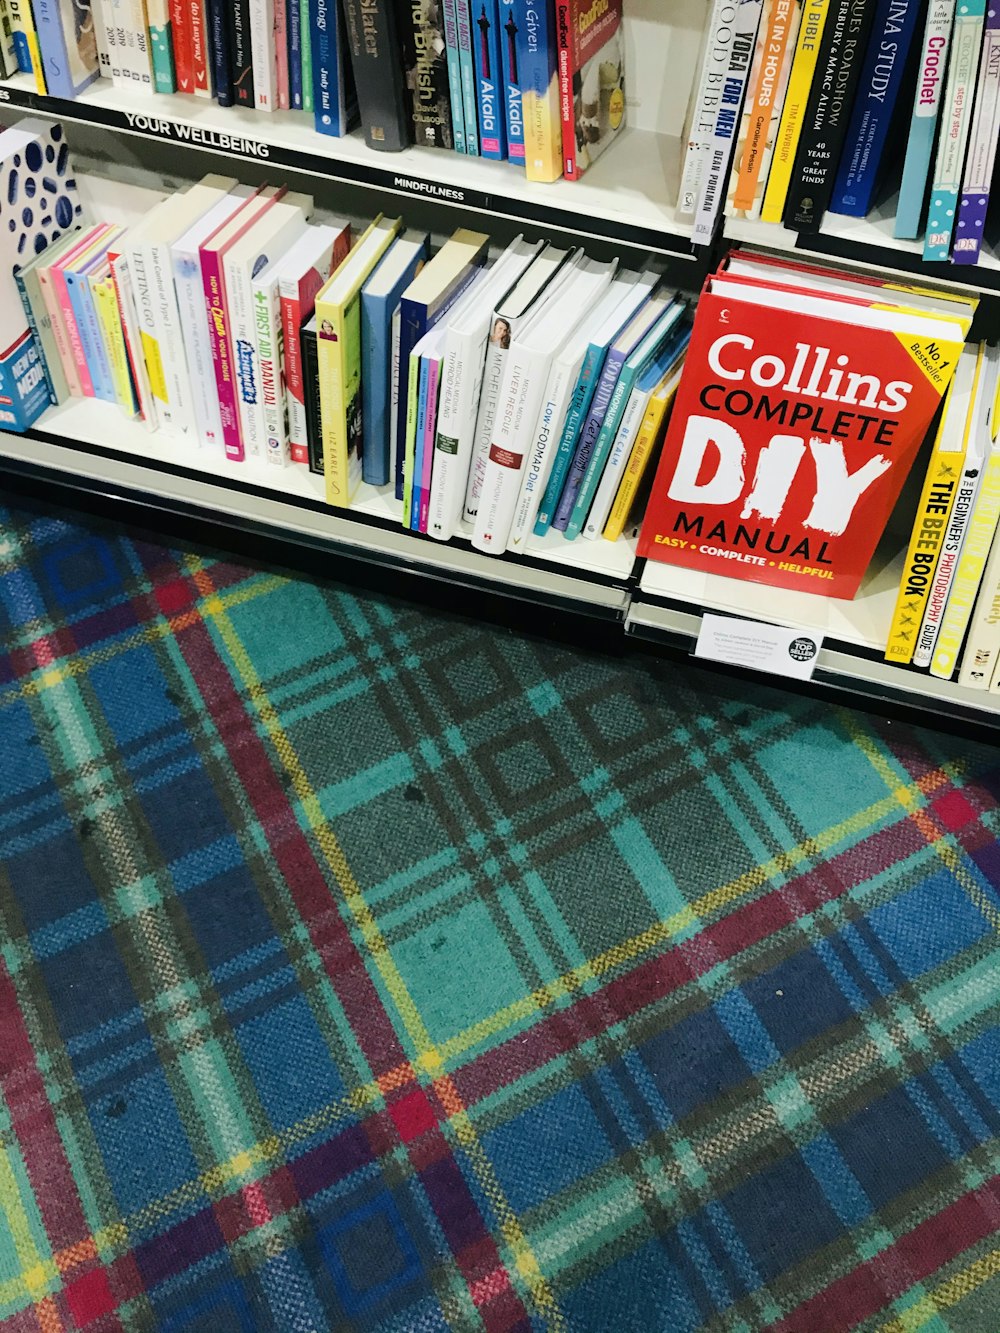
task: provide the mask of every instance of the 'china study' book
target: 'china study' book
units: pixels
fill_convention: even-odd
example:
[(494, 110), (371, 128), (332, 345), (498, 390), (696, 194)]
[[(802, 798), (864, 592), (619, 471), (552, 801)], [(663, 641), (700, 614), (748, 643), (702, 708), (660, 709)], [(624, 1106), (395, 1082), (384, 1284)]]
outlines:
[(967, 305), (940, 300), (938, 311), (907, 307), (907, 294), (843, 277), (840, 291), (817, 294), (794, 266), (775, 265), (771, 277), (729, 275), (724, 268), (707, 280), (699, 301), (686, 365), (640, 537), (639, 555), (712, 573), (841, 598), (854, 597), (904, 481), (953, 374), (970, 322)]

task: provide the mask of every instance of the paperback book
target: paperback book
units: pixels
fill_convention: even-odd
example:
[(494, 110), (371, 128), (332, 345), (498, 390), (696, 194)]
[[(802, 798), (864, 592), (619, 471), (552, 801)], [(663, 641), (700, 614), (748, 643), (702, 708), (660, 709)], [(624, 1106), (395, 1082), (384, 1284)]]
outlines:
[(607, 148), (625, 126), (625, 60), (622, 0), (557, 0), (559, 97), (563, 147), (563, 173), (567, 179), (577, 179)]

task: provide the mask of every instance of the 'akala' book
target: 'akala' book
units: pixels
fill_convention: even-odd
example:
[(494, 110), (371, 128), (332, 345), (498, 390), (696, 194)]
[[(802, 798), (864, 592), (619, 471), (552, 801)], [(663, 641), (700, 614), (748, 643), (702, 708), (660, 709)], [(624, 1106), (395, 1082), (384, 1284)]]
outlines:
[(844, 275), (824, 288), (809, 286), (795, 267), (774, 264), (770, 278), (720, 272), (708, 279), (698, 305), (686, 366), (641, 533), (639, 555), (708, 572), (844, 599), (854, 596), (955, 367), (970, 321), (969, 304), (941, 298), (936, 304)]

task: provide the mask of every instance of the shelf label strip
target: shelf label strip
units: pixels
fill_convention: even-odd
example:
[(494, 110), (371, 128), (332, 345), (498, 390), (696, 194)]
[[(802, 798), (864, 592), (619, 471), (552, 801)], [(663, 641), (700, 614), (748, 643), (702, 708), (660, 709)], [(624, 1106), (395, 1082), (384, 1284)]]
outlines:
[(812, 678), (823, 641), (821, 636), (763, 622), (739, 618), (704, 614), (693, 656), (780, 676), (808, 680)]

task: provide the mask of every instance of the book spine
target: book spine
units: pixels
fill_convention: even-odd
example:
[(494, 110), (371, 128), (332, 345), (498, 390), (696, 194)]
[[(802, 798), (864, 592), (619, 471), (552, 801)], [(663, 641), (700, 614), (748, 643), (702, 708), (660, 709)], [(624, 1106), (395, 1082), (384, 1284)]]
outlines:
[(311, 26), (314, 125), (318, 132), (335, 137), (343, 136), (347, 131), (343, 93), (343, 72), (340, 59), (337, 16), (334, 0), (317, 0), (310, 6)]
[(274, 25), (273, 29), (275, 82), (274, 83), (274, 105), (278, 110), (290, 109), (289, 17), (289, 3), (297, 10), (297, 0), (274, 0)]
[(109, 255), (110, 266), (133, 387), (138, 401), (140, 416), (148, 429), (153, 430), (158, 427), (158, 416), (142, 351), (141, 330), (134, 294), (134, 286), (127, 254), (110, 250)]
[(275, 0), (249, 0), (250, 43), (254, 82), (254, 107), (257, 111), (272, 112), (276, 104), (276, 59)]
[(82, 396), (82, 390), (64, 319), (56, 290), (53, 271), (42, 267), (38, 272), (39, 290), (48, 313), (54, 342), (57, 348), (60, 364), (71, 396)]
[(258, 364), (260, 368), (260, 392), (263, 421), (264, 450), (268, 463), (283, 467), (289, 460), (289, 445), (286, 404), (282, 370), (283, 361), (281, 304), (277, 280), (272, 280), (265, 284), (255, 283), (253, 290), (255, 335)]
[(245, 457), (259, 458), (263, 452), (263, 411), (260, 392), (261, 376), (255, 333), (255, 316), (250, 265), (224, 260), (223, 271), (226, 293), (227, 318), (237, 412)]
[(130, 81), (129, 86), (138, 85), (149, 91), (153, 91), (153, 80), (151, 54), (149, 48), (148, 17), (146, 0), (125, 0), (124, 8), (126, 26), (123, 34), (117, 31), (116, 36), (123, 41), (127, 52), (127, 68)]
[(420, 497), (426, 441), (426, 433), (430, 402), (430, 375), (431, 357), (420, 357), (417, 415), (414, 437), (413, 457), (411, 473), (410, 496), (406, 524), (412, 531), (419, 531)]
[[(413, 469), (419, 414), (420, 392), (420, 357), (411, 352), (408, 361), (408, 370), (406, 382), (405, 427), (404, 452), (402, 479), (402, 500), (401, 523), (406, 528), (410, 527), (413, 484)], [(399, 390), (402, 396), (402, 383)]]
[(793, 47), (801, 13), (801, 0), (774, 0), (768, 19), (759, 74), (754, 86), (748, 134), (732, 200), (732, 210), (752, 216), (759, 215), (770, 166), (774, 140), (787, 85)]
[(993, 539), (975, 601), (965, 647), (962, 654), (958, 684), (964, 688), (988, 690), (996, 676), (997, 665), (1000, 660), (1000, 531)]
[(879, 0), (830, 203), (830, 211), (863, 218), (869, 210), (882, 165), (882, 157), (897, 98), (903, 82), (909, 51), (922, 8), (920, 0)]
[(225, 456), (232, 461), (244, 462), (245, 452), (240, 430), (240, 422), (233, 371), (225, 286), (220, 256), (212, 250), (201, 251), (201, 261), (204, 295), (209, 318), (210, 340)]
[(20, 270), (14, 269), (14, 278), (30, 332), (35, 341), (50, 403), (56, 406), (60, 400), (57, 396), (52, 373), (43, 343), (38, 320), (27, 291), (25, 280)]
[(601, 535), (607, 523), (614, 500), (619, 490), (632, 453), (650, 396), (649, 391), (641, 392), (637, 388), (631, 393), (614, 440), (613, 446), (589, 511), (582, 533), (586, 539), (595, 540)]
[(762, 221), (780, 223), (784, 212), (807, 100), (815, 74), (819, 48), (828, 14), (829, 0), (806, 0), (801, 17), (795, 51), (791, 66), (770, 170), (768, 174), (761, 215)]
[(234, 105), (253, 108), (255, 104), (254, 77), (250, 31), (251, 13), (251, 0), (229, 0), (226, 10), (229, 38), (230, 74)]
[(363, 293), (361, 307), (362, 375), (363, 409), (363, 439), (362, 476), (365, 483), (377, 486), (386, 485), (389, 479), (390, 452), (388, 444), (390, 366), (391, 348), (387, 302), (382, 298), (373, 298)]
[(110, 367), (104, 352), (87, 276), (69, 271), (65, 275), (66, 287), (83, 356), (90, 377), (93, 397), (106, 401), (113, 401), (113, 391), (110, 374)]
[(396, 422), (399, 404), (400, 376), (401, 308), (397, 306), (393, 314), (391, 323), (389, 412), (390, 434), (389, 446), (390, 452), (389, 468), (390, 472), (390, 480), (394, 480), (394, 460), (392, 452), (392, 423)]
[(570, 0), (556, 0), (557, 63), (559, 104), (562, 138), (563, 174), (566, 179), (578, 180), (575, 104), (573, 84), (573, 73), (577, 65), (577, 45), (573, 17), (573, 5)]
[(985, 8), (984, 0), (963, 0), (955, 16), (942, 123), (929, 205), (923, 252), (924, 261), (947, 261), (950, 252), (971, 119), (970, 106), (982, 37)]
[(14, 47), (18, 71), (30, 75), (33, 71), (31, 49), (28, 41), (25, 11), (31, 0), (8, 0)]
[(26, 41), (30, 58), (31, 70), (35, 83), (36, 91), (41, 95), (47, 95), (47, 88), (37, 29), (33, 11), (33, 0), (21, 0), (21, 12)]
[(904, 239), (914, 239), (921, 233), (927, 181), (940, 113), (956, 0), (930, 0), (925, 23), (917, 80), (894, 227), (894, 237)]
[(499, 0), (501, 65), (503, 77), (506, 128), (509, 160), (523, 166), (525, 155), (522, 98), (517, 64), (515, 0)]
[(108, 23), (108, 17), (110, 8), (106, 0), (92, 0), (91, 7), (98, 58), (98, 67), (99, 77), (111, 78), (111, 40)]
[(711, 144), (701, 176), (694, 216), (693, 239), (696, 244), (710, 244), (714, 238), (717, 220), (725, 198), (734, 149), (762, 11), (762, 0), (744, 0), (739, 6), (733, 28), (728, 70), (719, 97), (719, 102)]
[(189, 25), (191, 36), (191, 50), (193, 77), (193, 91), (195, 95), (207, 99), (213, 97), (211, 76), (212, 56), (209, 50), (207, 0), (187, 0)]
[(115, 400), (120, 408), (129, 416), (133, 416), (137, 407), (132, 389), (121, 324), (112, 280), (109, 275), (92, 286), (96, 311), (110, 368)]
[(408, 403), (407, 378), (410, 362), (410, 354), (427, 329), (427, 311), (425, 307), (410, 301), (405, 297), (401, 300), (400, 313), (399, 356), (399, 390), (396, 417), (393, 430), (393, 452), (395, 491), (397, 499), (403, 499), (404, 483), (404, 466), (406, 443)]
[[(34, 14), (48, 94), (52, 96), (73, 99), (98, 76), (99, 71), (95, 39), (91, 20), (89, 0), (77, 0), (72, 17), (67, 10), (66, 17), (80, 37), (71, 63), (69, 56), (62, 14), (58, 0), (34, 0)], [(89, 30), (89, 42), (84, 39)]]
[[(189, 14), (188, 0), (168, 0), (170, 32), (173, 46), (173, 60), (177, 91), (187, 94), (191, 93), (194, 87), (193, 42)], [(155, 3), (163, 3), (163, 0), (155, 0)]]
[(70, 296), (66, 275), (61, 269), (52, 269), (51, 274), (53, 291), (60, 310), (62, 324), (66, 332), (68, 346), (81, 396), (94, 398), (95, 394), (92, 378), (86, 357), (84, 346)]
[(312, 32), (309, 0), (300, 0), (300, 35), (302, 83), (302, 110), (308, 113), (314, 113), (313, 65), (312, 60)]
[(953, 247), (952, 262), (965, 265), (977, 263), (980, 255), (1000, 133), (1000, 8), (994, 5), (988, 10), (975, 97), (974, 116), (958, 211), (958, 233)]
[(520, 487), (508, 538), (508, 549), (523, 550), (532, 532), (541, 499), (548, 482), (559, 434), (564, 422), (575, 379), (570, 367), (558, 362), (550, 375), (529, 448), (526, 452)]
[(210, 335), (200, 263), (197, 250), (186, 252), (178, 250), (173, 253), (173, 272), (179, 318), (189, 370), (193, 414), (199, 442), (206, 447), (222, 449), (222, 430), (213, 364)]
[[(565, 537), (571, 540), (584, 530), (595, 494), (602, 479), (619, 430), (621, 419), (627, 407), (635, 381), (635, 374), (626, 367), (616, 381), (592, 450), (586, 464), (565, 529)], [(598, 407), (602, 390), (599, 384), (594, 406)]]
[(601, 535), (605, 540), (616, 541), (621, 537), (627, 523), (640, 487), (655, 454), (657, 445), (662, 437), (672, 396), (656, 394), (649, 401), (609, 514)]
[(189, 381), (183, 327), (180, 321), (173, 275), (173, 259), (168, 246), (164, 244), (155, 244), (144, 247), (148, 274), (154, 301), (156, 335), (159, 342), (171, 409), (170, 421), (175, 422), (181, 433), (195, 435), (197, 430), (192, 404), (192, 395)]
[(472, 523), (477, 517), (481, 492), (489, 455), (490, 444), (503, 383), (505, 364), (508, 350), (490, 341), (486, 351), (474, 441), (467, 482), (464, 512), (464, 518)]
[(435, 441), (435, 454), (432, 475), (428, 534), (444, 542), (454, 536), (463, 506), (477, 417), (477, 407), (480, 397), (486, 340), (449, 334), (442, 365), (442, 392)]
[(207, 0), (209, 29), (210, 38), (209, 43), (212, 59), (213, 82), (215, 89), (215, 99), (220, 106), (232, 106), (235, 102), (232, 74), (231, 57), (231, 33), (226, 0)]
[(473, 51), (473, 33), (470, 15), (470, 0), (455, 0), (456, 21), (463, 106), (465, 119), (464, 127), (465, 151), (467, 155), (480, 155), (477, 109), (475, 65)]
[(284, 351), (285, 391), (288, 419), (288, 428), (291, 462), (308, 463), (309, 430), (306, 409), (307, 388), (302, 347), (302, 328), (310, 315), (302, 313), (297, 282), (293, 291), (283, 285), (280, 294), (280, 304)]
[(928, 667), (932, 659), (953, 580), (962, 552), (979, 485), (981, 460), (977, 457), (974, 465), (970, 466), (968, 458), (956, 491), (934, 576), (926, 601), (923, 620), (913, 654), (913, 664), (918, 667)]
[(624, 353), (613, 348), (607, 355), (565, 482), (559, 504), (551, 525), (558, 530), (565, 532), (568, 527), (591, 457), (594, 452), (624, 364)]
[(363, 129), (368, 146), (379, 151), (399, 151), (411, 143), (410, 120), (404, 96), (403, 76), (394, 10), (388, 0), (364, 4), (359, 0), (343, 0), (347, 44), (354, 72)]
[(677, 200), (677, 213), (680, 218), (694, 217), (696, 210), (703, 178), (712, 150), (719, 105), (719, 96), (728, 72), (734, 24), (737, 20), (738, 7), (729, 0), (714, 0), (708, 23), (702, 63), (694, 93), (684, 145), (680, 185)]
[(550, 477), (538, 509), (534, 530), (535, 536), (544, 536), (551, 526), (560, 503), (579, 440), (581, 431), (591, 407), (605, 358), (605, 349), (590, 347), (586, 355), (579, 374), (553, 461)]
[(301, 42), (301, 7), (298, 0), (286, 0), (288, 35), (289, 102), (292, 110), (303, 110), (303, 80)]
[(957, 667), (959, 656), (987, 559), (1000, 519), (1000, 455), (994, 450), (987, 462), (969, 524), (960, 560), (955, 572), (930, 665), (930, 674), (943, 679), (951, 679)]
[(528, 180), (551, 182), (563, 176), (562, 136), (558, 84), (558, 54), (553, 10), (550, 5), (535, 5), (532, 0), (517, 0), (515, 11), (518, 28), (517, 52), (525, 136), (525, 167)]
[(318, 364), (318, 339), (315, 327), (302, 327), (301, 332), (302, 360), (305, 389), (305, 403), (308, 426), (308, 466), (311, 473), (322, 477), (324, 473), (321, 410)]
[(477, 0), (478, 13), (474, 26), (475, 60), (477, 80), (477, 101), (480, 132), (480, 151), (482, 156), (494, 160), (505, 160), (507, 156), (506, 123), (502, 101), (502, 73), (500, 65), (499, 32), (499, 15), (496, 0)]
[(180, 39), (176, 29), (175, 8), (180, 8), (180, 0), (170, 3), (166, 0), (147, 0), (148, 42), (153, 92), (171, 94), (177, 89), (177, 73), (175, 61)]
[[(359, 352), (360, 324), (360, 299), (356, 296), (344, 307), (324, 301), (322, 293), (316, 303), (316, 322), (320, 331), (317, 348), (320, 395), (320, 419), (327, 502), (338, 507), (349, 505), (352, 490), (351, 465), (351, 430), (348, 414), (350, 387), (347, 382), (349, 349), (348, 342), (353, 336), (355, 348)], [(323, 334), (324, 327), (332, 327), (332, 333)]]
[(823, 48), (819, 55), (817, 72), (806, 111), (797, 157), (784, 214), (784, 225), (809, 234), (818, 230), (831, 196), (860, 76), (864, 53), (874, 16), (875, 0), (836, 0), (825, 27)]
[(452, 127), (446, 53), (432, 8), (418, 0), (406, 0), (400, 9), (401, 43), (410, 105), (414, 143), (423, 147), (451, 149), (453, 145)]
[(428, 397), (425, 421), (418, 514), (419, 532), (426, 533), (428, 529), (431, 491), (434, 461), (434, 448), (438, 410), (440, 383), (440, 359), (435, 356), (428, 367), (427, 390)]
[(445, 42), (446, 50), (454, 145), (456, 152), (466, 154), (465, 114), (462, 90), (461, 58), (459, 49), (456, 0), (443, 0), (442, 4)]

